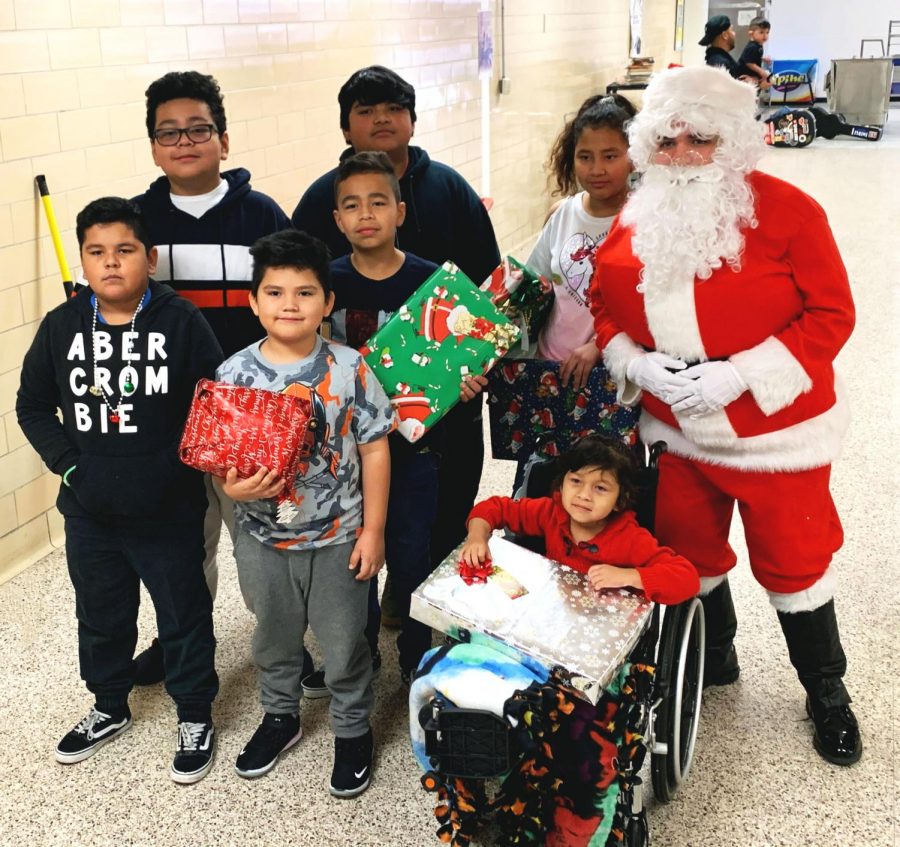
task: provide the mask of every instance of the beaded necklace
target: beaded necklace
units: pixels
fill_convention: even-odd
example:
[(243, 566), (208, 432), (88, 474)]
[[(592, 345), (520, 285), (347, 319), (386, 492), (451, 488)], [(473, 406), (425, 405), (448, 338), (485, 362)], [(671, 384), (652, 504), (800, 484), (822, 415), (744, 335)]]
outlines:
[[(121, 414), (120, 408), (123, 401), (136, 391), (135, 381), (138, 377), (134, 368), (129, 364), (120, 372), (120, 379), (125, 378), (118, 403), (114, 405), (112, 400), (103, 387), (98, 376), (97, 337), (96, 328), (99, 308), (97, 298), (93, 295), (92, 335), (93, 384), (88, 391), (94, 396), (101, 397), (104, 405), (111, 411), (109, 418), (113, 424), (119, 423)], [(130, 331), (133, 337), (135, 333), (135, 322), (138, 314), (142, 309), (146, 298), (146, 294), (139, 302), (132, 316), (130, 323)]]

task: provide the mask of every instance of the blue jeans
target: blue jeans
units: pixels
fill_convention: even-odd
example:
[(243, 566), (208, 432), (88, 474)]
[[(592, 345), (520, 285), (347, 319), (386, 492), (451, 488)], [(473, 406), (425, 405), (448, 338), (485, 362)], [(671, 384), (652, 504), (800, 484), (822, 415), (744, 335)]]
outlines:
[(431, 628), (408, 617), (412, 592), (432, 573), (431, 542), (432, 528), (437, 514), (439, 457), (427, 449), (392, 462), (390, 490), (385, 534), (386, 558), (402, 623), (397, 643), (401, 670), (411, 672), (417, 667), (422, 657), (431, 647)]

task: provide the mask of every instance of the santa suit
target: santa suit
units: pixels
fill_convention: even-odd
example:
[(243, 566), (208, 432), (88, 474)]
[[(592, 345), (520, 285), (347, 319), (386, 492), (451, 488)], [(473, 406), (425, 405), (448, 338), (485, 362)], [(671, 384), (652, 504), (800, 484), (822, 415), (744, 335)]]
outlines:
[(746, 241), (738, 273), (726, 264), (707, 279), (674, 284), (647, 302), (637, 289), (641, 264), (632, 251), (632, 229), (617, 223), (597, 252), (591, 296), (598, 345), (623, 402), (635, 403), (641, 391), (626, 379), (626, 366), (635, 356), (654, 349), (690, 363), (729, 359), (749, 388), (721, 411), (692, 419), (689, 414), (675, 415), (666, 403), (647, 392), (642, 395), (641, 438), (648, 443), (664, 440), (670, 451), (661, 461), (656, 531), (659, 538), (695, 564), (707, 591), (721, 581), (736, 559), (726, 540), (734, 501), (739, 503), (753, 571), (780, 611), (797, 611), (819, 607), (834, 594), (828, 564), (843, 540), (841, 527), (828, 490), (829, 471), (847, 425), (847, 405), (835, 383), (833, 360), (853, 330), (854, 310), (847, 275), (822, 208), (799, 189), (758, 171), (748, 177), (755, 195), (758, 227), (744, 231)]

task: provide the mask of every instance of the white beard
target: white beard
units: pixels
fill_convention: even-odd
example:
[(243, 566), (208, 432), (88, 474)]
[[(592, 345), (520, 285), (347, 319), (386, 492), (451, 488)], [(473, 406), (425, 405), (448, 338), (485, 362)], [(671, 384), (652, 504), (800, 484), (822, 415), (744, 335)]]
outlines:
[(756, 226), (753, 194), (744, 173), (712, 163), (702, 166), (651, 165), (644, 174), (641, 183), (631, 195), (622, 213), (622, 221), (633, 228), (632, 246), (635, 254), (644, 265), (638, 290), (643, 292), (648, 324), (659, 351), (691, 361), (707, 359), (700, 336), (693, 296), (695, 281), (708, 279), (714, 270), (726, 264), (738, 271), (744, 243), (743, 228)]

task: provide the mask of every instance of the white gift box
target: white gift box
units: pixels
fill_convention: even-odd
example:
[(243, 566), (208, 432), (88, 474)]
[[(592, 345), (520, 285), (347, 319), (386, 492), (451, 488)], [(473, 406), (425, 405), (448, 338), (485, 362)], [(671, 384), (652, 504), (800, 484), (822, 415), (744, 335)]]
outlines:
[(489, 544), (495, 570), (485, 583), (466, 584), (458, 574), (459, 548), (454, 551), (412, 595), (410, 617), (465, 642), (475, 632), (541, 664), (548, 670), (557, 666), (565, 669), (570, 687), (594, 705), (637, 643), (649, 620), (654, 605), (641, 594), (621, 588), (598, 593), (590, 587), (586, 575), (525, 549), (494, 535)]

